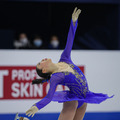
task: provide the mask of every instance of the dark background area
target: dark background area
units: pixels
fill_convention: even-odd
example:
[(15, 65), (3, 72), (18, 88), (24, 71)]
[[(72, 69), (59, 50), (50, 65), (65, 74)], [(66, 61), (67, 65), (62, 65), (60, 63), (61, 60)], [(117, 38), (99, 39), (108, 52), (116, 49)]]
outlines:
[(73, 49), (90, 49), (94, 50), (98, 49), (103, 50), (116, 50), (120, 49), (119, 42), (119, 26), (120, 28), (119, 21), (119, 4), (97, 3), (71, 3), (59, 2), (61, 3), (55, 2), (19, 2), (14, 1), (10, 2), (0, 2), (0, 49), (12, 49), (13, 47), (13, 41), (17, 39), (18, 35), (22, 32), (26, 33), (27, 34), (29, 39), (31, 40), (33, 34), (39, 34), (43, 39), (46, 45), (46, 50), (47, 48), (48, 43), (49, 45), (50, 36), (55, 34), (59, 37), (61, 45), (62, 50), (65, 46), (66, 41), (72, 14), (73, 11), (76, 6), (82, 10), (82, 12), (79, 18), (78, 23), (78, 28), (77, 30), (74, 44)]

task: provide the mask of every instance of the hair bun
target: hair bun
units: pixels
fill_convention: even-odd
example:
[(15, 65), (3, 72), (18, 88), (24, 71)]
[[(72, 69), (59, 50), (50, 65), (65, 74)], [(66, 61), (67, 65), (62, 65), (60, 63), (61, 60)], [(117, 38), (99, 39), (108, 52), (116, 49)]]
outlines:
[(32, 81), (32, 86), (34, 84), (38, 84), (43, 83), (42, 80), (43, 79), (36, 79)]

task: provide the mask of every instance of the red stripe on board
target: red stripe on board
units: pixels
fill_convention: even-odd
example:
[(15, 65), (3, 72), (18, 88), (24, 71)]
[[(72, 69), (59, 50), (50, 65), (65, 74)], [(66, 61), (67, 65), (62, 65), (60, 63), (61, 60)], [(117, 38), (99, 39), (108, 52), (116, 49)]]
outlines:
[[(45, 83), (42, 85), (31, 85), (31, 82), (32, 80), (37, 78), (38, 77), (36, 73), (36, 67), (34, 66), (0, 66), (0, 96), (0, 100), (7, 99), (41, 99), (46, 96), (47, 92), (49, 88), (49, 83)], [(78, 66), (81, 70), (84, 74), (84, 66)], [(64, 90), (65, 88), (66, 87), (62, 86), (58, 88), (61, 90)]]

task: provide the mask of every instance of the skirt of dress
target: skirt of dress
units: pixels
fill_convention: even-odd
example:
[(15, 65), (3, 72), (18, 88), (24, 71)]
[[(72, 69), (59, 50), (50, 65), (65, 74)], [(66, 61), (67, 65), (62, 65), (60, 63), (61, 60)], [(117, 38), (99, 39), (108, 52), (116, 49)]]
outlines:
[(76, 94), (69, 92), (71, 91), (65, 90), (67, 91), (56, 91), (53, 97), (52, 101), (56, 101), (60, 103), (68, 101), (72, 101), (77, 100), (78, 102), (78, 108), (81, 107), (84, 102), (87, 103), (98, 104), (102, 102), (107, 99), (112, 98), (114, 95), (110, 97), (106, 94), (100, 93), (96, 93), (89, 91), (90, 92), (86, 93), (86, 97), (80, 96), (82, 95), (78, 96)]

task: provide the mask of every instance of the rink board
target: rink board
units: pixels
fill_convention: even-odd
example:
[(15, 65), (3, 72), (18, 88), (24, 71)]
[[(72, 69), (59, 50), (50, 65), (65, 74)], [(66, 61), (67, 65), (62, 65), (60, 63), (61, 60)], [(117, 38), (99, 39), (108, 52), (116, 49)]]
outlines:
[[(59, 59), (62, 52), (62, 49), (60, 52), (59, 50), (51, 51), (43, 50), (45, 51), (40, 51), (34, 50), (36, 51), (28, 50), (30, 51), (24, 50), (17, 51), (11, 50), (0, 50), (0, 107), (0, 120), (12, 120), (14, 117), (16, 112), (23, 113), (27, 110), (35, 103), (45, 97), (49, 88), (49, 83), (45, 83), (44, 86), (39, 86), (39, 88), (34, 87), (35, 91), (33, 89), (31, 85), (31, 80), (36, 76), (35, 73), (35, 65), (43, 58), (52, 58), (53, 62), (57, 63)], [(89, 87), (90, 90), (94, 92), (107, 94), (110, 95), (108, 96), (115, 95), (112, 99), (107, 100), (104, 102), (98, 105), (94, 104), (88, 104), (87, 111), (85, 118), (85, 120), (120, 120), (120, 86), (119, 88), (120, 82), (120, 51), (89, 51), (73, 50), (72, 53), (72, 59), (75, 64), (81, 68), (87, 79)], [(46, 108), (41, 109), (38, 113), (34, 118), (34, 120), (35, 120), (40, 117), (44, 120), (48, 120), (48, 118), (55, 120), (58, 116), (62, 108), (62, 104), (58, 104), (57, 102), (52, 102), (45, 107)], [(61, 90), (65, 90), (64, 86), (60, 86), (56, 89)], [(23, 77), (22, 74), (25, 76), (26, 74), (30, 74), (32, 76)], [(25, 86), (29, 88), (29, 91), (25, 90)], [(14, 87), (18, 86), (18, 88), (17, 89)], [(17, 71), (20, 69), (20, 73)], [(34, 94), (32, 94), (32, 89), (33, 91)]]

